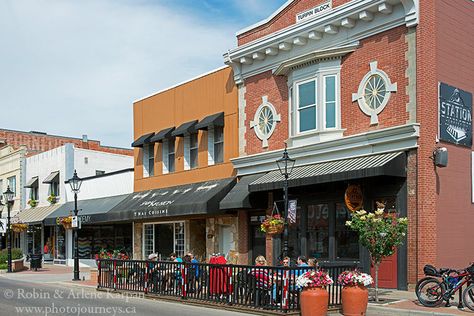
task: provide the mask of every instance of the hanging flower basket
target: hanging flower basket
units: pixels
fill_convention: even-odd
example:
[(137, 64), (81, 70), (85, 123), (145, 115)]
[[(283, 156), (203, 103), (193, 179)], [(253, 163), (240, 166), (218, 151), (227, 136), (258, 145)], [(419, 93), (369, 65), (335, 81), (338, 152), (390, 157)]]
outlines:
[(17, 233), (19, 233), (27, 230), (28, 226), (27, 224), (23, 223), (15, 223), (11, 225), (12, 230)]
[(272, 210), (272, 214), (271, 215), (267, 215), (265, 220), (262, 223), (260, 227), (262, 232), (264, 232), (269, 235), (271, 236), (275, 235), (280, 234), (284, 231), (285, 220), (284, 219), (279, 213), (276, 203), (274, 203), (274, 206)]
[(284, 224), (280, 223), (276, 224), (269, 224), (263, 228), (260, 229), (269, 235), (276, 235), (281, 234), (284, 230)]
[(66, 229), (68, 229), (72, 227), (72, 216), (67, 216), (69, 217), (64, 217), (59, 220), (61, 221), (59, 221), (62, 226)]

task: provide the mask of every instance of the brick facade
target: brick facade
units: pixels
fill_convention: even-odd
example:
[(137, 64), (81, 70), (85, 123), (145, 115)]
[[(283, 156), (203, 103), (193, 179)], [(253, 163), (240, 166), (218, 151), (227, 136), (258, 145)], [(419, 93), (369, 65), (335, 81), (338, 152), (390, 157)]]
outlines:
[[(345, 129), (344, 136), (352, 135), (373, 130), (402, 125), (409, 121), (409, 114), (407, 110), (408, 97), (406, 91), (408, 80), (405, 74), (407, 67), (407, 62), (405, 57), (408, 47), (405, 37), (407, 33), (407, 27), (401, 26), (370, 37), (361, 41), (360, 47), (355, 51), (345, 56), (341, 62), (342, 67), (340, 76), (341, 82), (341, 126)], [(246, 142), (246, 154), (254, 154), (283, 148), (285, 140), (289, 138), (288, 129), (288, 88), (286, 76), (274, 76), (268, 71), (249, 78), (245, 80), (246, 91), (245, 96), (246, 108), (245, 112)], [(392, 83), (397, 83), (398, 91), (392, 94), (386, 107), (379, 115), (379, 124), (375, 126), (370, 126), (370, 117), (364, 114), (360, 109), (357, 102), (352, 102), (352, 93), (357, 92), (361, 80), (370, 69), (369, 63), (373, 61), (378, 61), (378, 68), (386, 72)], [(281, 121), (277, 125), (273, 135), (268, 139), (269, 148), (262, 148), (262, 142), (250, 127), (250, 121), (254, 119), (255, 112), (262, 102), (262, 96), (267, 96), (269, 101), (275, 108), (278, 114), (281, 114)]]
[[(80, 148), (98, 151), (131, 156), (133, 155), (133, 150), (131, 149), (120, 148), (116, 147), (102, 146), (99, 141), (93, 140), (89, 140), (85, 142), (81, 139), (61, 136), (51, 135), (41, 133), (17, 131), (2, 129), (0, 129), (0, 138), (4, 143), (3, 145), (11, 145), (16, 149), (22, 146), (26, 146), (27, 150), (27, 156), (37, 154), (63, 145), (67, 143), (73, 143), (75, 147)], [(0, 142), (0, 147), (2, 146)]]
[[(238, 36), (238, 46), (240, 46), (283, 29), (296, 23), (296, 15), (301, 12), (314, 7), (320, 4), (327, 2), (327, 0), (295, 0), (269, 22), (246, 32)], [(332, 0), (333, 9), (352, 0)]]

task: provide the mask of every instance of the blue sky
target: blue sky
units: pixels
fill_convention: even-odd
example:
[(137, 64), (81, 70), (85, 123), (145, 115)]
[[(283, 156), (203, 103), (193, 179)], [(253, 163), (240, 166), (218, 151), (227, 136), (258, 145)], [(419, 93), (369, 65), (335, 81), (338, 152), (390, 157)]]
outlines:
[(0, 36), (2, 43), (0, 54), (0, 128), (29, 131), (33, 130), (62, 135), (79, 137), (86, 133), (90, 139), (99, 139), (104, 145), (128, 147), (132, 141), (132, 101), (223, 65), (222, 53), (235, 46), (235, 32), (266, 17), (283, 4), (286, 0), (205, 0), (201, 1), (181, 0), (1, 0), (0, 5)]

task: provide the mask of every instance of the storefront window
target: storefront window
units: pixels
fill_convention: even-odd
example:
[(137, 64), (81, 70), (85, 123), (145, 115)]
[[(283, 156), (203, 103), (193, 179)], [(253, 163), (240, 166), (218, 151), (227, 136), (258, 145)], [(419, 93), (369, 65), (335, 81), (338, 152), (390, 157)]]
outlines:
[(27, 236), (27, 248), (28, 254), (37, 254), (41, 253), (41, 225), (33, 225), (28, 227)]
[(144, 224), (144, 256), (146, 259), (150, 253), (157, 253), (160, 258), (167, 258), (174, 251), (179, 257), (184, 257), (185, 247), (184, 243), (185, 237), (184, 230), (185, 232), (184, 222), (178, 222), (174, 223), (152, 224)]
[(95, 258), (95, 255), (99, 253), (101, 249), (116, 250), (129, 254), (131, 257), (132, 251), (132, 229), (131, 224), (117, 224), (119, 225), (95, 226), (87, 225), (79, 229), (78, 241), (79, 245), (79, 257), (82, 259), (91, 259)]
[(66, 258), (66, 251), (65, 230), (63, 226), (62, 225), (58, 225), (56, 226), (56, 230), (55, 239), (56, 237), (55, 244), (55, 259), (61, 260), (65, 260)]
[(343, 203), (336, 203), (336, 222), (335, 231), (336, 253), (336, 260), (346, 259), (355, 260), (359, 260), (359, 246), (358, 237), (357, 233), (345, 225), (346, 221), (350, 220), (351, 217), (350, 212)]
[(308, 205), (308, 256), (321, 259), (329, 259), (329, 211), (328, 204), (317, 204), (315, 205)]

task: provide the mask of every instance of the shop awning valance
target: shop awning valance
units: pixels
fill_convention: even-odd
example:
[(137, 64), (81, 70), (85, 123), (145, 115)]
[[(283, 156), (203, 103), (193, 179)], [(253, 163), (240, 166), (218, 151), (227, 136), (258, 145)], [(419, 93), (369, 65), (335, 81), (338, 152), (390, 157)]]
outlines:
[(32, 177), (24, 186), (24, 188), (29, 188), (38, 187), (38, 176), (34, 176), (36, 177)]
[(131, 147), (143, 147), (143, 145), (149, 143), (151, 138), (153, 137), (155, 133), (149, 133), (141, 136), (137, 139), (131, 144)]
[[(100, 223), (108, 221), (107, 214), (110, 210), (130, 195), (126, 194), (124, 195), (112, 196), (78, 201), (78, 215), (81, 219), (81, 224), (91, 224)], [(52, 213), (47, 216), (44, 221), (44, 224), (49, 226), (57, 224), (57, 219), (74, 214), (74, 202), (68, 202), (63, 204)]]
[(252, 175), (242, 176), (239, 181), (222, 200), (220, 203), (220, 210), (229, 209), (234, 209), (251, 208), (252, 206), (249, 198), (250, 194), (249, 189), (249, 184), (255, 181), (265, 174), (256, 174)]
[(197, 123), (195, 127), (196, 130), (207, 130), (209, 126), (224, 126), (224, 112), (220, 112), (206, 117)]
[[(311, 165), (307, 165), (294, 168), (289, 178), (288, 183), (289, 187), (293, 187), (333, 182), (356, 179), (377, 176), (389, 176), (406, 177), (406, 156), (404, 152), (394, 152), (388, 153), (357, 157), (339, 160), (324, 162)], [(283, 188), (284, 182), (284, 178), (278, 170), (270, 172), (249, 184), (249, 192), (266, 191)]]
[(53, 171), (48, 177), (43, 180), (43, 183), (48, 184), (55, 182), (59, 182), (59, 171)]
[(184, 123), (174, 130), (171, 134), (171, 136), (178, 137), (183, 136), (186, 134), (187, 134), (191, 133), (195, 131), (195, 125), (196, 125), (198, 121), (196, 120), (195, 120), (188, 122)]
[(165, 188), (132, 193), (129, 197), (111, 210), (107, 215), (110, 221), (121, 221), (164, 218), (174, 216), (207, 215), (219, 213), (219, 203), (235, 184), (235, 178), (228, 178), (226, 179), (209, 181), (172, 187)]
[(162, 130), (155, 134), (150, 140), (151, 143), (160, 142), (161, 142), (165, 139), (170, 138), (172, 133), (175, 129), (175, 127), (171, 127)]
[(26, 223), (31, 225), (36, 224), (41, 224), (45, 218), (58, 209), (61, 205), (57, 204), (53, 204), (55, 205), (51, 205), (42, 207), (37, 207), (26, 209), (22, 211), (15, 216), (19, 222), (21, 222)]

